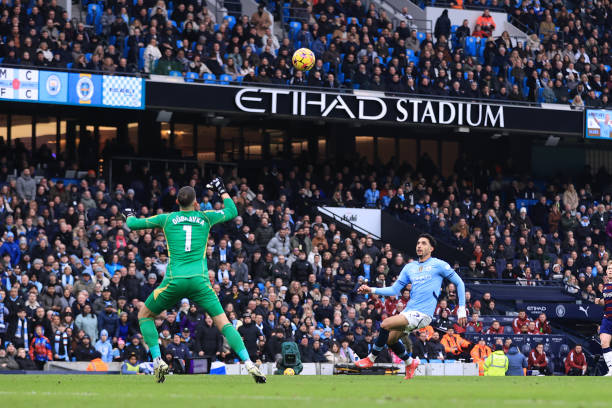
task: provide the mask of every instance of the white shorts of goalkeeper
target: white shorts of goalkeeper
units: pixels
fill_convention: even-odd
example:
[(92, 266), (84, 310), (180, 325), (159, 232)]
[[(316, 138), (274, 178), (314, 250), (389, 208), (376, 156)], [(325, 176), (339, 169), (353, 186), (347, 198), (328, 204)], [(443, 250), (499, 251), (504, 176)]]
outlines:
[(416, 329), (420, 329), (425, 327), (429, 325), (432, 321), (432, 317), (428, 315), (421, 312), (410, 310), (405, 310), (399, 314), (404, 316), (408, 323), (405, 329), (406, 332), (409, 333)]

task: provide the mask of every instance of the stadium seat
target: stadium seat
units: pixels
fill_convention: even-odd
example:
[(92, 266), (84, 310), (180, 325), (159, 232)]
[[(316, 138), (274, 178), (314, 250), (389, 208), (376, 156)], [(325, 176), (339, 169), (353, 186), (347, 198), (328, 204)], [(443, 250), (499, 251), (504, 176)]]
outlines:
[(513, 330), (512, 326), (504, 326), (504, 334), (509, 335), (514, 334), (514, 330)]
[(353, 82), (352, 87), (354, 89), (358, 89), (356, 90), (360, 89), (360, 84), (354, 83)]
[(175, 77), (182, 76), (182, 73), (179, 71), (171, 71), (170, 70), (169, 75)]
[(421, 42), (426, 39), (426, 34), (423, 32), (417, 32), (417, 39), (418, 39), (420, 43)]
[(204, 83), (211, 84), (217, 83), (216, 82), (216, 77), (214, 74), (206, 73), (204, 74), (203, 75)]
[(476, 332), (474, 327), (472, 326), (467, 326), (466, 329), (466, 333), (474, 333)]
[(562, 344), (560, 347), (559, 354), (560, 356), (565, 357), (570, 351), (570, 347), (566, 344)]
[(523, 353), (526, 357), (531, 351), (531, 345), (529, 343), (525, 343), (522, 347), (521, 349), (522, 355)]
[(301, 29), (301, 25), (299, 22), (295, 21), (291, 21), (289, 24), (290, 28), (290, 35), (292, 40), (296, 40), (295, 39), (298, 33)]
[(470, 36), (469, 35), (466, 39), (465, 52), (466, 50), (467, 55), (476, 56), (477, 54), (477, 41), (476, 37)]
[(228, 26), (230, 30), (232, 30), (236, 23), (236, 19), (234, 16), (228, 15), (224, 17), (224, 20), (228, 21)]
[(222, 85), (229, 85), (229, 84), (233, 79), (231, 75), (224, 74), (220, 76), (220, 82), (218, 82)]
[(198, 74), (195, 72), (188, 72), (187, 74), (186, 72), (185, 81), (188, 82), (193, 82), (199, 78)]
[(90, 62), (91, 60), (91, 58), (93, 54), (91, 53), (86, 53), (85, 56), (87, 62)]

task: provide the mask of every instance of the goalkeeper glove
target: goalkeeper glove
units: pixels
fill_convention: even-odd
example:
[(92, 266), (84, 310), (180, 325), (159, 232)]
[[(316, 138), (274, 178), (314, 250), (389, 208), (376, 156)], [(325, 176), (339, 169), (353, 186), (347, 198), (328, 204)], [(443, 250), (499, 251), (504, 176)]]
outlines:
[(212, 190), (220, 195), (227, 193), (227, 191), (222, 179), (219, 177), (215, 177), (214, 179), (209, 182), (206, 186), (207, 188)]
[(127, 220), (128, 217), (136, 217), (136, 214), (134, 209), (130, 208), (127, 208), (123, 209), (122, 213), (124, 221)]

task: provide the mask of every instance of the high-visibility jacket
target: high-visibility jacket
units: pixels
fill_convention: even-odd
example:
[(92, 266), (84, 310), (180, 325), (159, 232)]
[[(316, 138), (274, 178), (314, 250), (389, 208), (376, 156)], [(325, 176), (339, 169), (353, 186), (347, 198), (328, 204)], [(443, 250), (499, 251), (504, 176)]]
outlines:
[(509, 362), (507, 357), (502, 350), (499, 350), (494, 352), (489, 356), (485, 359), (484, 366), (484, 376), (505, 376), (506, 371), (508, 370)]
[(464, 339), (458, 334), (445, 334), (442, 338), (440, 342), (445, 348), (445, 353), (451, 353), (455, 355), (459, 355), (465, 348), (469, 347), (470, 342)]
[(98, 358), (91, 360), (91, 361), (87, 367), (87, 371), (91, 371), (100, 372), (108, 371), (108, 365), (103, 361), (99, 358)]
[(427, 340), (429, 341), (433, 335), (434, 330), (432, 326), (430, 325), (426, 326), (426, 327), (418, 329), (419, 333), (421, 332), (425, 332), (427, 335)]
[(472, 349), (470, 353), (473, 362), (477, 363), (479, 368), (479, 375), (482, 376), (484, 375), (484, 362), (487, 357), (492, 354), (491, 348), (486, 345), (482, 346), (477, 343)]
[(125, 361), (122, 365), (121, 374), (125, 374), (130, 375), (138, 374), (140, 372), (140, 368), (139, 364), (132, 365), (129, 361)]
[(463, 9), (463, 0), (455, 0), (455, 4), (451, 6), (451, 8), (456, 9)]

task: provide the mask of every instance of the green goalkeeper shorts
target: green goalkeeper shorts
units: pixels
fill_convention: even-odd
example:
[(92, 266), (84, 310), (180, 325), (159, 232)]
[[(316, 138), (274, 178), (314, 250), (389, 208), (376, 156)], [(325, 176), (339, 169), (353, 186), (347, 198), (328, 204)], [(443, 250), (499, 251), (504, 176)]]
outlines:
[(147, 308), (157, 315), (163, 311), (172, 308), (183, 298), (188, 298), (200, 307), (212, 317), (222, 314), (224, 311), (216, 294), (212, 288), (208, 279), (200, 275), (195, 277), (165, 279), (161, 282), (160, 286), (152, 292), (145, 302)]

